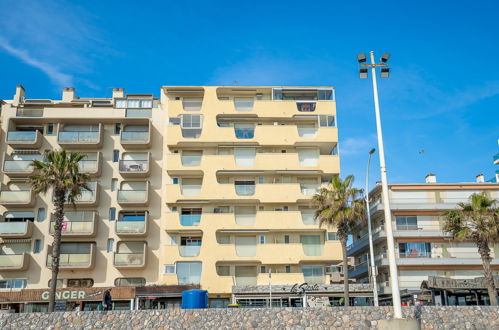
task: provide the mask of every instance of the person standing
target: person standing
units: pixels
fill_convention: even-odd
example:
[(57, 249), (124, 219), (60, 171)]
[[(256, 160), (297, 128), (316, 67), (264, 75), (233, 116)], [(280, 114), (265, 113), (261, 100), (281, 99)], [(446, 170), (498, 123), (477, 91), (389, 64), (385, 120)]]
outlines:
[(107, 289), (104, 293), (103, 295), (103, 299), (102, 303), (104, 308), (104, 311), (108, 311), (112, 310), (112, 304), (111, 289)]

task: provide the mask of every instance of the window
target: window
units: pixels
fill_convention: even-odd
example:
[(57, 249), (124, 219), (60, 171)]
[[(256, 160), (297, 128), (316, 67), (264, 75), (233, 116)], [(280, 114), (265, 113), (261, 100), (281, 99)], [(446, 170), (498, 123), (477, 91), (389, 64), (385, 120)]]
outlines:
[(289, 265), (285, 266), (285, 273), (291, 273), (291, 267), (292, 266)]
[(67, 287), (70, 288), (78, 287), (82, 288), (86, 288), (93, 287), (94, 282), (93, 279), (67, 279)]
[(202, 262), (176, 262), (176, 271), (178, 279), (178, 285), (196, 284), (200, 284), (200, 280), (202, 269)]
[(230, 276), (230, 266), (226, 265), (220, 265), (222, 266), (217, 266), (217, 274), (220, 276)]
[(46, 214), (45, 208), (40, 208), (38, 209), (37, 220), (39, 222), (43, 222), (45, 220)]
[(114, 133), (115, 135), (119, 135), (121, 132), (121, 123), (116, 123), (114, 129)]
[(113, 252), (114, 248), (114, 239), (108, 239), (107, 242), (107, 252)]
[(145, 286), (146, 282), (147, 281), (143, 278), (118, 278), (116, 279), (115, 280), (115, 286)]
[(171, 212), (177, 212), (177, 208), (178, 207), (175, 206), (171, 207)]
[(284, 235), (284, 242), (285, 244), (289, 244), (290, 242), (290, 236), (288, 235)]
[(329, 115), (320, 115), (319, 118), (319, 126), (322, 127), (335, 127), (336, 125), (335, 120), (335, 116)]
[(168, 245), (177, 245), (177, 236), (173, 235), (174, 236), (170, 235), (167, 234), (169, 239), (169, 240), (166, 241), (170, 244)]
[(52, 123), (48, 123), (47, 126), (46, 131), (46, 135), (53, 135), (54, 133), (54, 124)]
[(396, 216), (396, 224), (397, 230), (417, 230), (418, 228), (417, 220), (417, 216)]
[(260, 235), (259, 238), (259, 244), (265, 244), (265, 235)]
[(33, 251), (35, 253), (40, 253), (41, 251), (41, 241), (40, 239), (36, 239), (34, 242), (34, 246)]
[(114, 221), (116, 218), (116, 208), (112, 207), (110, 208), (109, 209), (109, 219), (110, 221)]
[(254, 134), (255, 126), (254, 124), (249, 124), (235, 123), (234, 126), (235, 135), (237, 139), (250, 139), (254, 138)]
[(318, 266), (312, 265), (308, 266), (302, 266), (302, 272), (304, 276), (305, 280), (305, 282), (313, 284), (320, 284), (324, 283), (324, 267), (319, 265)]
[(221, 235), (219, 236), (218, 237), (218, 243), (221, 244), (230, 244), (230, 236), (228, 235)]
[(319, 89), (317, 92), (317, 96), (318, 100), (333, 100), (333, 90), (329, 89)]
[(289, 210), (288, 206), (283, 206), (283, 211), (288, 211)]
[(260, 266), (260, 273), (267, 273), (266, 266)]
[(177, 117), (170, 117), (169, 120), (169, 125), (174, 126), (179, 126), (181, 123), (181, 118)]
[(338, 240), (336, 233), (337, 232), (327, 232), (327, 240), (330, 241)]
[(431, 257), (431, 243), (421, 242), (409, 242), (405, 243), (399, 243), (399, 258), (417, 258), (424, 257), (428, 258)]
[(179, 178), (175, 177), (173, 178), (172, 179), (173, 184), (179, 184)]
[(164, 265), (164, 274), (173, 274), (177, 273), (175, 271), (175, 265), (173, 264), (169, 264), (171, 265)]
[(152, 99), (117, 99), (116, 102), (115, 108), (152, 108)]
[(202, 117), (201, 115), (197, 115), (185, 114), (181, 116), (181, 124), (182, 128), (195, 129), (200, 129), (202, 126), (202, 120), (201, 122)]
[(111, 184), (111, 190), (112, 192), (116, 191), (118, 180), (119, 179), (113, 178), (112, 177)]
[(264, 184), (265, 183), (264, 178), (265, 177), (259, 177), (258, 180), (259, 185), (260, 184)]
[(119, 157), (120, 153), (119, 150), (113, 150), (113, 162), (119, 162)]
[(228, 206), (219, 206), (215, 208), (214, 207), (214, 212), (212, 213), (230, 213), (230, 207)]
[(0, 290), (11, 289), (24, 289), (27, 285), (27, 280), (25, 279), (11, 279), (7, 280), (0, 280)]

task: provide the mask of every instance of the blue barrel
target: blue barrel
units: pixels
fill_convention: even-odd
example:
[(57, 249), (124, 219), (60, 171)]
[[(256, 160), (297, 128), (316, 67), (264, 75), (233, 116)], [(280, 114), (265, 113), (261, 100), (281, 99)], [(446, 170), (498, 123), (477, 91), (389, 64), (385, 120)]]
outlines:
[(182, 309), (201, 309), (208, 308), (208, 291), (204, 290), (192, 289), (193, 290), (182, 291)]

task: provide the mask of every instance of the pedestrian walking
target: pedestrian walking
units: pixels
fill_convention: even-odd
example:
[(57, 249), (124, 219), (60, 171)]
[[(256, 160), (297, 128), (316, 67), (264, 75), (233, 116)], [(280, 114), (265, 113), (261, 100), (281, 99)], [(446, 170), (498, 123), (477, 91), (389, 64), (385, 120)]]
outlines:
[(103, 295), (103, 299), (102, 303), (104, 308), (104, 311), (108, 311), (112, 310), (112, 304), (111, 289), (107, 289), (104, 293)]

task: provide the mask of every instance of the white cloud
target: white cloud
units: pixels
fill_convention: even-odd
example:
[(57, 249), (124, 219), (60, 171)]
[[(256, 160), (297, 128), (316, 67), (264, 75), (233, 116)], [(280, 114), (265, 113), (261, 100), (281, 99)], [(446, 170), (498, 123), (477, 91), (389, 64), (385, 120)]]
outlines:
[(349, 156), (361, 154), (367, 154), (370, 149), (377, 146), (376, 137), (375, 135), (370, 135), (365, 137), (350, 137), (344, 140), (339, 142), (340, 150), (340, 155), (345, 157), (345, 155)]
[(84, 79), (76, 78), (91, 71), (96, 55), (104, 49), (103, 42), (99, 39), (101, 34), (92, 24), (93, 16), (75, 4), (51, 0), (42, 1), (28, 0), (6, 0), (1, 3), (2, 15), (0, 22), (0, 49), (23, 62), (41, 71), (48, 76), (53, 83), (59, 87), (73, 84), (77, 81), (92, 87)]

